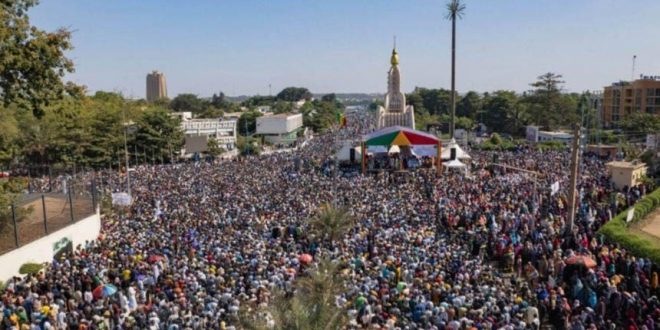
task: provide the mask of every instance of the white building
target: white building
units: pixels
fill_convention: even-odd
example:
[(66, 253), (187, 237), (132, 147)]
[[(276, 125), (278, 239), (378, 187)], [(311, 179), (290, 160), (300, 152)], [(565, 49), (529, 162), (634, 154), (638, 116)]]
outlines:
[(391, 58), (391, 67), (388, 73), (388, 90), (385, 98), (384, 107), (378, 107), (376, 122), (378, 129), (391, 126), (401, 126), (415, 129), (414, 110), (412, 105), (406, 105), (405, 95), (400, 90), (400, 74), (398, 66), (399, 62), (398, 52), (393, 48)]
[(256, 134), (263, 136), (267, 142), (275, 144), (290, 144), (296, 141), (298, 132), (303, 130), (303, 114), (285, 114), (267, 115), (257, 117), (256, 122)]
[(218, 142), (218, 146), (227, 150), (233, 150), (236, 145), (237, 133), (236, 128), (237, 124), (237, 120), (225, 120), (221, 118), (199, 119), (195, 119), (182, 115), (182, 121), (181, 123), (185, 138), (184, 154), (190, 154), (207, 151), (207, 143), (210, 138), (214, 138)]
[(535, 142), (558, 141), (564, 143), (571, 143), (573, 139), (573, 134), (565, 132), (559, 131), (541, 131), (538, 126), (526, 126), (526, 137), (527, 141), (531, 142)]

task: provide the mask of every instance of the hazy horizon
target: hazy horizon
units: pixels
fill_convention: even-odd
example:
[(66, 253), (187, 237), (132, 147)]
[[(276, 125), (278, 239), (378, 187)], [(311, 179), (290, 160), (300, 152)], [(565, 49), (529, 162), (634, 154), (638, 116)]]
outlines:
[[(384, 93), (393, 35), (397, 36), (403, 91), (410, 92), (415, 86), (449, 89), (451, 24), (444, 18), (446, 1), (421, 1), (357, 2), (345, 0), (311, 3), (304, 0), (211, 2), (133, 1), (89, 2), (61, 0), (43, 1), (29, 12), (33, 24), (48, 31), (65, 26), (73, 31), (72, 41), (75, 49), (67, 54), (75, 63), (77, 71), (66, 78), (86, 86), (91, 93), (98, 90), (117, 91), (129, 97), (144, 98), (146, 74), (157, 69), (166, 75), (169, 97), (182, 93), (191, 93), (206, 97), (221, 91), (230, 96), (269, 94), (268, 85), (272, 85), (272, 95), (289, 86), (305, 87), (314, 93)], [(529, 84), (546, 71), (564, 75), (566, 92), (597, 90), (615, 81), (631, 79), (632, 55), (637, 55), (636, 74), (660, 75), (660, 45), (655, 34), (660, 30), (660, 1), (642, 0), (633, 3), (610, 0), (592, 0), (565, 2), (546, 0), (532, 2), (475, 0), (465, 1), (467, 8), (464, 18), (458, 22), (457, 45), (457, 91), (489, 92), (504, 89), (519, 92), (529, 90)]]

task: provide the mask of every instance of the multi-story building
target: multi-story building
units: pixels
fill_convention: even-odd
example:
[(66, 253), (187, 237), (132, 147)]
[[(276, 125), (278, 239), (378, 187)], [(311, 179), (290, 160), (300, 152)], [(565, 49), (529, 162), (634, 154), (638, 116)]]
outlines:
[(237, 120), (226, 120), (221, 118), (199, 119), (193, 119), (190, 112), (182, 112), (180, 116), (182, 120), (181, 125), (185, 138), (184, 154), (189, 155), (201, 152), (206, 152), (209, 138), (214, 138), (217, 142), (219, 146), (227, 150), (231, 150), (235, 149), (237, 134), (236, 128)]
[(256, 134), (264, 137), (264, 139), (270, 143), (276, 144), (289, 145), (297, 141), (299, 132), (304, 132), (303, 121), (303, 114), (294, 114), (285, 113), (281, 114), (265, 115), (256, 118)]
[(660, 76), (645, 76), (641, 75), (639, 79), (632, 82), (620, 81), (604, 88), (603, 99), (602, 124), (606, 127), (616, 126), (617, 122), (622, 120), (629, 115), (635, 113), (645, 113), (660, 114)]
[(156, 71), (152, 71), (154, 72), (148, 74), (146, 78), (146, 98), (148, 102), (152, 102), (162, 98), (167, 98), (167, 90), (165, 77), (163, 73)]

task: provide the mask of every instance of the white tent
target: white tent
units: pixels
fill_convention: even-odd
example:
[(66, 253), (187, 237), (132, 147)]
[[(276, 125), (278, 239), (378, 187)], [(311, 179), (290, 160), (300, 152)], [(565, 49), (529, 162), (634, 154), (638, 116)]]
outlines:
[(360, 161), (361, 157), (361, 147), (359, 146), (353, 147), (349, 144), (345, 144), (335, 155), (335, 158), (339, 161), (350, 161), (350, 159), (351, 149), (355, 149), (355, 162)]
[(423, 156), (432, 157), (436, 157), (437, 155), (437, 146), (413, 146), (412, 151), (416, 156), (420, 156), (425, 157)]
[(455, 139), (452, 139), (447, 143), (446, 147), (444, 144), (443, 147), (441, 157), (443, 159), (450, 159), (451, 157), (451, 150), (452, 148), (456, 149), (456, 158), (462, 160), (470, 160), (471, 156), (464, 151), (456, 142)]
[(367, 149), (367, 154), (382, 153), (387, 153), (388, 151), (388, 147), (384, 146), (368, 146)]
[(455, 169), (464, 170), (466, 175), (467, 173), (467, 165), (461, 162), (457, 159), (455, 159), (448, 162), (442, 164), (447, 170), (448, 171), (450, 169)]

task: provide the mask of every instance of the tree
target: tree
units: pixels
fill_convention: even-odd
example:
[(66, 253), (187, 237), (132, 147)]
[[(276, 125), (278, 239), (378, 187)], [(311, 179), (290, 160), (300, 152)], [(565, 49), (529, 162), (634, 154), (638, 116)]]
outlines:
[[(7, 230), (13, 225), (11, 205), (17, 202), (19, 194), (27, 189), (27, 179), (23, 178), (11, 178), (8, 180), (0, 181), (0, 235)], [(19, 208), (15, 208), (17, 221), (23, 220), (29, 213), (33, 211), (33, 207), (25, 208)]]
[(529, 84), (534, 88), (531, 94), (526, 97), (526, 101), (529, 105), (530, 115), (533, 122), (545, 129), (555, 129), (564, 122), (575, 119), (575, 111), (570, 111), (571, 104), (570, 100), (563, 98), (561, 91), (562, 89), (561, 85), (565, 82), (561, 80), (562, 75), (549, 72), (538, 77), (536, 82)]
[(224, 115), (224, 111), (214, 106), (210, 106), (203, 112), (198, 115), (198, 118), (219, 118), (223, 116)]
[(146, 152), (148, 156), (152, 156), (150, 161), (155, 162), (160, 159), (170, 159), (170, 155), (176, 151), (181, 149), (183, 142), (183, 132), (180, 125), (180, 119), (171, 117), (169, 112), (165, 109), (159, 108), (149, 108), (142, 113), (137, 122), (137, 130), (133, 144)]
[(245, 136), (256, 133), (256, 118), (257, 118), (263, 115), (258, 111), (249, 111), (242, 114), (237, 121), (237, 125), (238, 133)]
[(236, 146), (241, 156), (258, 155), (262, 152), (261, 147), (256, 138), (239, 136), (237, 140)]
[(520, 102), (518, 97), (514, 91), (496, 91), (493, 95), (486, 98), (483, 107), (483, 123), (487, 126), (498, 132), (507, 133), (514, 135), (520, 134), (521, 129), (527, 122), (527, 117), (526, 106)]
[(336, 207), (329, 204), (322, 204), (318, 213), (310, 222), (311, 229), (318, 237), (328, 243), (332, 246), (352, 229), (354, 224), (354, 218), (347, 207)]
[(334, 93), (328, 93), (330, 94), (323, 95), (321, 99), (321, 101), (326, 102), (333, 102), (337, 101), (336, 94)]
[(64, 53), (72, 48), (70, 41), (71, 33), (65, 29), (60, 29), (54, 32), (46, 32), (31, 25), (27, 13), (29, 9), (39, 2), (35, 0), (9, 0), (2, 2), (0, 14), (0, 60), (0, 96), (5, 106), (16, 104), (21, 108), (31, 110), (35, 116), (42, 117), (44, 113), (43, 107), (48, 106), (52, 101), (60, 99), (66, 93), (73, 95), (80, 96), (82, 89), (71, 83), (63, 84), (62, 79), (66, 73), (74, 72), (73, 62), (64, 56)]
[(302, 100), (311, 100), (312, 96), (313, 96), (311, 92), (306, 88), (294, 87), (287, 87), (277, 94), (276, 98), (279, 100), (291, 102), (296, 102)]
[(219, 109), (224, 109), (227, 105), (227, 101), (224, 93), (220, 92), (219, 94), (213, 94), (213, 95), (211, 99), (211, 105)]
[(272, 109), (271, 109), (275, 114), (288, 113), (293, 111), (293, 106), (291, 102), (281, 101), (277, 101), (272, 105)]
[(324, 258), (313, 268), (300, 276), (295, 283), (295, 291), (292, 295), (285, 292), (277, 292), (272, 302), (263, 314), (251, 309), (242, 309), (240, 316), (240, 322), (243, 329), (269, 329), (284, 330), (343, 329), (347, 324), (345, 309), (336, 305), (336, 297), (343, 291), (343, 287), (339, 263)]
[(459, 116), (467, 117), (473, 120), (478, 119), (478, 115), (481, 110), (482, 106), (482, 102), (481, 97), (478, 92), (470, 91), (465, 94), (457, 104), (456, 115)]
[[(415, 105), (415, 108), (418, 113), (424, 113), (425, 109), (430, 115), (435, 115), (450, 114), (451, 102), (450, 92), (444, 89), (430, 89), (417, 87), (413, 92), (406, 97), (413, 97), (413, 100), (406, 103)], [(420, 101), (417, 95), (422, 99), (422, 106), (418, 111), (417, 109), (418, 105), (414, 104)]]
[(197, 114), (202, 113), (208, 109), (211, 104), (207, 101), (199, 98), (196, 94), (184, 93), (185, 94), (180, 94), (170, 101), (170, 108), (175, 111), (180, 112), (188, 111)]
[(0, 164), (8, 164), (14, 157), (17, 152), (17, 143), (19, 136), (19, 132), (18, 123), (12, 110), (6, 108), (0, 107), (0, 124)]
[(627, 116), (620, 122), (620, 126), (627, 135), (644, 136), (647, 134), (657, 134), (660, 130), (660, 116), (655, 114), (647, 113), (634, 113)]
[(466, 8), (464, 4), (459, 0), (451, 0), (447, 5), (447, 13), (446, 18), (452, 20), (452, 61), (451, 84), (451, 115), (450, 132), (450, 136), (454, 136), (455, 122), (455, 117), (456, 103), (455, 99), (456, 95), (455, 84), (455, 64), (456, 42), (456, 22), (457, 18), (462, 18)]
[(408, 105), (412, 105), (414, 109), (416, 117), (417, 116), (425, 114), (428, 114), (428, 110), (424, 107), (424, 101), (422, 97), (419, 93), (413, 92), (414, 93), (406, 94), (406, 104)]
[(473, 120), (467, 117), (457, 117), (456, 120), (456, 127), (462, 129), (470, 130), (474, 127), (474, 123)]
[(213, 157), (216, 157), (222, 154), (227, 151), (225, 149), (219, 146), (217, 139), (216, 139), (212, 137), (208, 139), (207, 144), (207, 154)]

